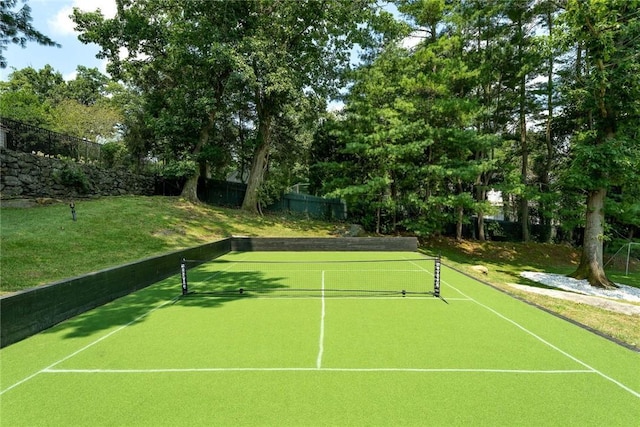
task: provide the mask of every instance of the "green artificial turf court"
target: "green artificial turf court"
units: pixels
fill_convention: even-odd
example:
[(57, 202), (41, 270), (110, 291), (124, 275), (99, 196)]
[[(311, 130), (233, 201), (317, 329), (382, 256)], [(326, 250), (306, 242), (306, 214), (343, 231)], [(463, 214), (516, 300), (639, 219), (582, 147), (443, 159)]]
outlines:
[[(447, 267), (442, 267), (440, 299), (432, 296), (434, 263), (415, 253), (248, 252), (231, 254), (188, 270), (189, 294), (182, 297), (180, 274), (74, 318), (44, 332), (0, 350), (0, 426), (141, 425), (599, 425), (637, 426), (640, 419), (640, 354), (511, 297)], [(412, 290), (404, 296), (396, 290)]]

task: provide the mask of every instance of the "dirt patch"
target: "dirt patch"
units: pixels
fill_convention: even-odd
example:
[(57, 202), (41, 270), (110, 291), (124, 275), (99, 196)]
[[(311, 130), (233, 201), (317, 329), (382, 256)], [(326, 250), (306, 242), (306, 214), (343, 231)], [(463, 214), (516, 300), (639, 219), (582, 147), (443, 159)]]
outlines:
[(45, 206), (59, 203), (63, 203), (63, 201), (58, 199), (49, 198), (41, 197), (43, 198), (23, 199), (4, 199), (0, 200), (1, 207), (6, 208), (31, 208), (41, 206)]

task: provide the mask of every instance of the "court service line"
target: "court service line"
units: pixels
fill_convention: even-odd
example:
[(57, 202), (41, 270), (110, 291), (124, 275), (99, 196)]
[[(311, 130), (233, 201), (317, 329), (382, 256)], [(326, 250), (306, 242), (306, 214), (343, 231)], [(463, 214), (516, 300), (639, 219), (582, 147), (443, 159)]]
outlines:
[(226, 368), (182, 368), (140, 369), (60, 369), (48, 368), (43, 370), (42, 373), (53, 374), (122, 374), (187, 373), (210, 372), (316, 372), (320, 371), (333, 372), (405, 372), (428, 373), (503, 373), (526, 374), (598, 374), (593, 370), (582, 369), (568, 370), (535, 370), (513, 369), (493, 369), (471, 368), (327, 368), (295, 367), (275, 367), (271, 368), (267, 367), (262, 368), (240, 367), (228, 367)]
[(521, 330), (570, 359), (599, 375), (603, 378), (613, 383), (638, 398), (640, 398), (640, 392), (634, 390), (617, 380), (607, 375), (583, 361), (556, 346), (518, 323), (486, 305), (469, 296), (445, 281), (442, 282), (447, 285), (472, 301), (506, 321), (512, 324)]
[(175, 302), (180, 297), (176, 295), (173, 299), (166, 301), (160, 305), (144, 313), (128, 323), (122, 326), (101, 337), (81, 348), (46, 367), (21, 380), (5, 389), (0, 391), (0, 396), (6, 392), (32, 379), (38, 375), (45, 372), (49, 372), (56, 366), (88, 349), (135, 323), (157, 310), (167, 305)]
[(326, 272), (322, 271), (321, 288), (321, 311), (319, 345), (319, 349), (316, 362), (316, 368), (319, 369), (322, 367), (322, 360), (324, 349), (324, 340), (325, 318), (325, 312), (326, 314), (325, 305), (325, 273)]

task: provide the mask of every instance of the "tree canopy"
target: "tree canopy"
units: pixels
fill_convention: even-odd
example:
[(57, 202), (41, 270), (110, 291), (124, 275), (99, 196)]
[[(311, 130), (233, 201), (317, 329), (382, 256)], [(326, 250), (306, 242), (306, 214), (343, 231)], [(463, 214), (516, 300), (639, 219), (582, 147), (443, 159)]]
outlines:
[(81, 138), (86, 138), (94, 141), (100, 137), (102, 141), (117, 138), (118, 126), (123, 122), (124, 110), (118, 96), (125, 88), (111, 81), (108, 76), (101, 74), (98, 69), (79, 66), (74, 80), (65, 81), (60, 72), (53, 69), (49, 64), (39, 70), (30, 67), (13, 71), (6, 82), (0, 82), (0, 115), (9, 118)]
[[(135, 2), (118, 1), (118, 14), (112, 19), (105, 19), (99, 12), (85, 13), (75, 10), (73, 15), (83, 42), (94, 42), (101, 46), (100, 56), (110, 59), (109, 72), (142, 92), (145, 122), (155, 140), (166, 140), (163, 151), (172, 153), (173, 161), (201, 162), (204, 148), (215, 142), (216, 127), (234, 114), (227, 106), (241, 103), (255, 125), (255, 131), (242, 150), (249, 153), (248, 188), (243, 206), (247, 210), (258, 210), (260, 189), (263, 184), (271, 150), (277, 150), (272, 132), (289, 108), (304, 98), (325, 99), (339, 87), (341, 71), (349, 65), (350, 50), (354, 43), (367, 41), (361, 26), (370, 21), (376, 9), (373, 1), (365, 0), (352, 1), (322, 0), (303, 2), (276, 2), (268, 0), (235, 2), (215, 1), (144, 0)], [(195, 190), (200, 168), (194, 166), (182, 194), (193, 200), (198, 199)], [(125, 58), (121, 56), (122, 48), (126, 50)]]

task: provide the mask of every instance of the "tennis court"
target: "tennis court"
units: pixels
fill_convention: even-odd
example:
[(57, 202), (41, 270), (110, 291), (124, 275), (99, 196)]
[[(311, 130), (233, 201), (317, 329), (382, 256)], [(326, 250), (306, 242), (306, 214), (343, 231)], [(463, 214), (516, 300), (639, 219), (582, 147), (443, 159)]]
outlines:
[(640, 354), (515, 299), (443, 265), (437, 293), (436, 262), (413, 252), (236, 252), (197, 266), (186, 263), (187, 291), (177, 265), (175, 276), (77, 317), (1, 350), (0, 424), (4, 426), (65, 425), (581, 425), (637, 426), (640, 419)]

